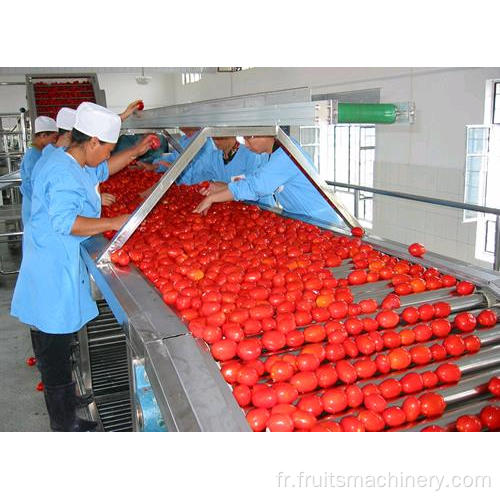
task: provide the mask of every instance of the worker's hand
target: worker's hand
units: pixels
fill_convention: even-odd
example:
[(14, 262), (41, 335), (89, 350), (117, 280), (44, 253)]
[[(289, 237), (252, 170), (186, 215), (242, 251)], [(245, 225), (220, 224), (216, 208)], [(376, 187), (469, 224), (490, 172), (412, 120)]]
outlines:
[(167, 168), (168, 170), (172, 165), (172, 163), (161, 160), (158, 160), (157, 165), (161, 165)]
[(140, 161), (139, 162), (138, 160), (137, 165), (139, 168), (139, 169), (147, 171), (155, 171), (157, 167), (157, 165)]
[(110, 219), (112, 225), (111, 230), (113, 230), (118, 231), (128, 220), (130, 216), (130, 214), (123, 214), (125, 215), (121, 215), (111, 218)]
[(139, 107), (139, 104), (143, 101), (139, 100), (134, 101), (128, 105), (124, 112), (123, 112), (119, 115), (123, 123), (128, 117), (132, 115), (135, 110)]
[(211, 206), (214, 202), (215, 201), (213, 197), (214, 196), (209, 195), (204, 198), (200, 203), (193, 211), (193, 213), (198, 213), (202, 215), (206, 215)]
[(116, 198), (113, 194), (109, 193), (102, 193), (101, 196), (101, 202), (102, 206), (109, 206), (113, 204), (116, 200)]
[(145, 135), (139, 142), (138, 144), (134, 146), (134, 154), (137, 158), (141, 156), (151, 149), (151, 140), (150, 135)]
[(204, 188), (201, 188), (199, 192), (204, 196), (207, 196), (221, 191), (227, 188), (227, 184), (222, 182), (211, 182), (208, 187)]
[(144, 199), (148, 198), (149, 196), (153, 191), (155, 187), (154, 185), (146, 190), (140, 193), (139, 196)]

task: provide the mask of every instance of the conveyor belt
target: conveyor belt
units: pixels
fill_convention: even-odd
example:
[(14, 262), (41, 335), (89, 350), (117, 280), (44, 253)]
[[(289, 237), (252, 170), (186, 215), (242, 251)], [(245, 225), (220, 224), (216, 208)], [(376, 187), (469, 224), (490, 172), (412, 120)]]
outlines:
[(104, 432), (133, 431), (132, 420), (127, 353), (125, 334), (113, 315), (105, 301), (101, 300), (97, 302), (100, 315), (87, 325), (88, 344), (93, 392)]

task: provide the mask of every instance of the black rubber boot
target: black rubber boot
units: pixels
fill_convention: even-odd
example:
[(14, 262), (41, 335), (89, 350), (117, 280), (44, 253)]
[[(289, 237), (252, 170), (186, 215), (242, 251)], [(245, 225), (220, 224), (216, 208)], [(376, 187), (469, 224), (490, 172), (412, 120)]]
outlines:
[(75, 385), (72, 381), (72, 383), (58, 386), (51, 386), (45, 387), (44, 393), (50, 421), (51, 430), (58, 432), (85, 432), (94, 430), (98, 426), (96, 422), (85, 420), (76, 416), (76, 408)]
[(75, 395), (76, 403), (76, 408), (84, 408), (90, 405), (94, 400), (94, 398), (92, 392), (79, 396)]
[(36, 366), (40, 373), (42, 373), (42, 363), (43, 361), (40, 355), (41, 348), (40, 346), (41, 340), (40, 335), (40, 331), (30, 327), (30, 332), (32, 345), (34, 356), (36, 359)]

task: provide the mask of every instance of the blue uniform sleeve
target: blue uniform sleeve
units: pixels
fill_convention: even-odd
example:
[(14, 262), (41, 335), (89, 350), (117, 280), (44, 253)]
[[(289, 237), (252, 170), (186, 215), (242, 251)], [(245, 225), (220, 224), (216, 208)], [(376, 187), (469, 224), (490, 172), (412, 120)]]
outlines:
[(69, 235), (77, 216), (82, 212), (85, 198), (85, 192), (83, 188), (73, 183), (67, 178), (60, 176), (56, 176), (50, 180), (45, 195), (47, 199), (48, 213), (50, 222), (53, 229), (56, 233), (64, 235)]
[(252, 174), (245, 179), (229, 183), (228, 186), (233, 195), (235, 200), (248, 200), (255, 201), (266, 196), (272, 195), (278, 188), (286, 183), (299, 174), (297, 168), (291, 159), (283, 152), (278, 151), (273, 154), (268, 162), (260, 167)]
[(98, 182), (102, 182), (106, 181), (109, 177), (109, 170), (108, 163), (109, 162), (105, 161), (101, 163), (95, 168), (96, 177)]

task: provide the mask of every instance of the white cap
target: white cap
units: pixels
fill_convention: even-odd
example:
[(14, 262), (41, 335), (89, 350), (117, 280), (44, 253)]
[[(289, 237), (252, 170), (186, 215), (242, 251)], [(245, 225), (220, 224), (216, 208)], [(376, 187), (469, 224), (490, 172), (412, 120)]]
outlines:
[(42, 132), (58, 132), (58, 128), (55, 120), (49, 117), (45, 116), (39, 116), (35, 119), (34, 130), (35, 134)]
[(96, 137), (103, 142), (112, 143), (116, 143), (119, 137), (121, 126), (121, 118), (115, 113), (97, 104), (89, 102), (83, 102), (78, 107), (76, 111), (76, 120), (74, 126), (75, 129), (91, 137)]
[(56, 121), (58, 129), (62, 129), (67, 131), (71, 131), (74, 126), (76, 118), (76, 110), (66, 107), (62, 107), (59, 111), (56, 118)]

